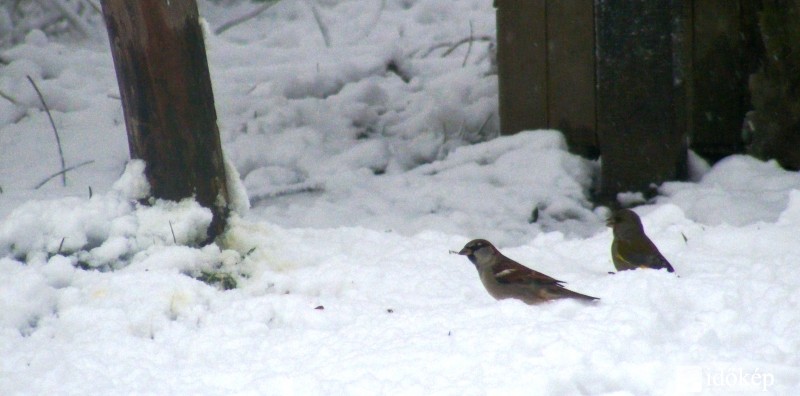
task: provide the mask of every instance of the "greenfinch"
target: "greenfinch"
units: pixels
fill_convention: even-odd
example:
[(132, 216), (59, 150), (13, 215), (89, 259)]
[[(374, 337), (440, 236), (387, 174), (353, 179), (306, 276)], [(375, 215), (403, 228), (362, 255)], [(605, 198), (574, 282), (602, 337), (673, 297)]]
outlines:
[(639, 217), (635, 212), (629, 209), (622, 209), (615, 212), (607, 221), (607, 225), (613, 228), (613, 241), (611, 247), (611, 254), (614, 265), (618, 271), (628, 270), (640, 268), (665, 269), (669, 272), (674, 272), (673, 267), (644, 232), (643, 226)]
[(585, 295), (564, 288), (561, 281), (531, 269), (503, 255), (488, 241), (481, 239), (476, 239), (467, 243), (458, 254), (466, 256), (475, 265), (482, 283), (489, 294), (497, 300), (511, 298), (520, 300), (530, 305), (557, 299), (570, 298), (587, 301), (598, 300), (598, 298)]

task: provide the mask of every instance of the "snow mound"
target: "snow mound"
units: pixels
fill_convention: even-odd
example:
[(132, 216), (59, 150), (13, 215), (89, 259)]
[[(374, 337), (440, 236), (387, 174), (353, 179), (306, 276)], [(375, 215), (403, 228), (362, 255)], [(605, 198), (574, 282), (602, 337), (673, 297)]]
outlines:
[(118, 269), (128, 264), (135, 255), (153, 248), (171, 245), (197, 245), (206, 238), (206, 231), (212, 219), (211, 212), (191, 199), (175, 202), (158, 200), (152, 205), (141, 205), (131, 199), (140, 197), (147, 184), (142, 175), (135, 173), (143, 171), (142, 163), (138, 162), (127, 168), (128, 172), (114, 185), (115, 190), (107, 194), (97, 195), (87, 199), (73, 197), (46, 201), (31, 201), (15, 209), (0, 226), (0, 256), (10, 255), (26, 262), (43, 262), (55, 255), (67, 256), (75, 266), (104, 270)]
[(589, 201), (589, 193), (597, 164), (568, 153), (563, 135), (555, 131), (529, 131), (469, 146), (459, 147), (443, 159), (400, 174), (375, 175), (366, 169), (344, 170), (308, 185), (288, 175), (281, 176), (275, 171), (265, 172), (256, 180), (254, 173), (246, 183), (268, 185), (278, 177), (287, 177), (307, 187), (281, 196), (262, 198), (254, 209), (256, 213), (278, 224), (295, 227), (364, 226), (379, 230), (394, 230), (407, 235), (429, 230), (488, 238), (502, 244), (522, 243), (543, 230), (558, 230), (573, 236), (588, 236), (603, 228), (601, 216), (595, 214)]
[(789, 192), (795, 189), (800, 189), (800, 174), (784, 170), (774, 161), (762, 161), (746, 155), (734, 155), (721, 160), (695, 183), (677, 182), (665, 182), (658, 190), (664, 197), (658, 197), (656, 202), (672, 202), (682, 207), (689, 217), (705, 224), (714, 225), (724, 224), (737, 225), (753, 224), (758, 221), (776, 221), (789, 202)]

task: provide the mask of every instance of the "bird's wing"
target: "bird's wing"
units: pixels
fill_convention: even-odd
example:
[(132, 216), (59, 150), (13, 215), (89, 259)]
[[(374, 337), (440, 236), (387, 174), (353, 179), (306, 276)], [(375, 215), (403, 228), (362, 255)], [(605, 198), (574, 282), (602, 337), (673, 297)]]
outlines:
[(529, 284), (534, 283), (543, 284), (552, 284), (560, 286), (563, 282), (544, 274), (526, 267), (512, 260), (508, 259), (506, 260), (501, 260), (492, 267), (495, 279), (500, 283), (509, 284)]
[[(670, 272), (674, 271), (671, 265), (665, 257), (660, 252), (654, 244), (647, 238), (644, 243), (636, 244), (632, 244), (626, 241), (624, 242), (625, 246), (620, 246), (616, 255), (617, 258), (635, 267), (641, 267), (641, 266), (658, 269), (665, 268)], [(626, 253), (623, 255), (618, 253), (620, 250)]]
[(652, 255), (648, 258), (647, 263), (649, 267), (657, 269), (666, 268), (670, 272), (674, 272), (673, 268), (666, 258), (657, 251), (656, 252), (657, 254)]

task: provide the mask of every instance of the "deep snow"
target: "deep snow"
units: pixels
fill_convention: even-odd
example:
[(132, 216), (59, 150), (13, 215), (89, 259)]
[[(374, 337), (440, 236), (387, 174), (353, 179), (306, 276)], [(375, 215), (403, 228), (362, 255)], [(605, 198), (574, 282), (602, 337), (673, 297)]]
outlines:
[[(147, 191), (140, 162), (130, 162), (111, 57), (101, 35), (88, 42), (59, 41), (31, 31), (23, 44), (0, 52), (10, 64), (0, 69), (0, 89), (19, 103), (0, 102), (0, 394), (554, 394), (663, 394), (732, 392), (790, 394), (800, 393), (800, 273), (796, 261), (800, 254), (800, 175), (743, 155), (730, 157), (709, 168), (694, 159), (694, 182), (665, 182), (656, 199), (637, 209), (648, 233), (678, 272), (638, 271), (609, 275), (611, 232), (603, 226), (605, 208), (593, 209), (587, 198), (599, 164), (569, 154), (558, 131), (534, 131), (482, 141), (497, 134), (497, 83), (490, 66), (488, 42), (476, 41), (469, 54), (465, 45), (443, 58), (444, 47), (426, 55), (429, 48), (469, 36), (494, 35), (494, 16), (491, 1), (414, 0), (313, 1), (329, 33), (330, 47), (326, 47), (308, 2), (284, 0), (258, 18), (206, 40), (225, 153), (241, 177), (237, 197), (249, 196), (252, 209), (241, 203), (227, 234), (216, 245), (197, 247), (211, 214), (192, 201), (136, 203)], [(566, 282), (571, 289), (602, 298), (597, 304), (560, 301), (537, 306), (490, 299), (466, 258), (448, 253), (475, 237), (491, 239), (508, 256)], [(54, 137), (27, 75), (40, 85), (59, 129), (68, 165), (95, 161), (68, 173), (67, 188), (56, 177), (38, 190), (33, 186), (59, 169)], [(223, 6), (200, 2), (210, 30), (253, 6), (247, 3)], [(232, 274), (240, 287), (225, 291), (194, 279), (207, 271)], [(539, 220), (529, 222), (536, 207)]]

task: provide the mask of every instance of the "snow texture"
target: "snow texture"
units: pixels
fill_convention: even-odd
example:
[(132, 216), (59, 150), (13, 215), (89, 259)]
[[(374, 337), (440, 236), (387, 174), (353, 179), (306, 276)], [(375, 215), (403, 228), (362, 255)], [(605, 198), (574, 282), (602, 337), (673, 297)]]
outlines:
[[(200, 1), (231, 194), (232, 215), (228, 231), (214, 244), (200, 247), (212, 214), (191, 199), (173, 203), (150, 198), (141, 161), (129, 161), (122, 109), (107, 42), (53, 37), (32, 30), (21, 44), (0, 52), (0, 90), (15, 100), (0, 102), (0, 394), (374, 395), (379, 394), (513, 395), (742, 393), (796, 394), (800, 393), (800, 243), (800, 175), (746, 156), (731, 156), (712, 166), (691, 155), (692, 181), (663, 183), (659, 196), (637, 208), (647, 232), (677, 272), (635, 270), (609, 276), (611, 233), (604, 225), (607, 208), (592, 208), (589, 198), (599, 164), (570, 154), (559, 131), (543, 130), (497, 138), (497, 77), (491, 73), (489, 42), (477, 40), (444, 56), (447, 45), (469, 36), (494, 36), (494, 10), (489, 0), (283, 0), (254, 19), (215, 36), (212, 29), (258, 5), (246, 1)], [(571, 289), (602, 298), (596, 305), (564, 300), (530, 307), (515, 300), (495, 301), (485, 292), (472, 265), (464, 257), (447, 253), (478, 237), (492, 240), (507, 256), (566, 282)], [(67, 173), (67, 187), (56, 177), (37, 190), (36, 184), (61, 169), (48, 119), (25, 76), (35, 80), (45, 96), (60, 133), (67, 165), (95, 161)], [(208, 278), (219, 275), (229, 276), (238, 286), (228, 291)], [(630, 193), (622, 199), (645, 201)]]

